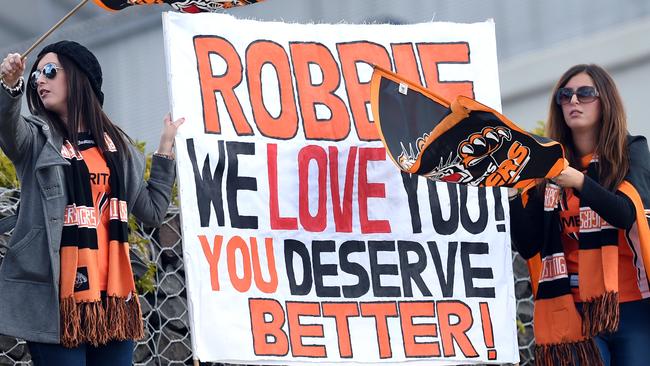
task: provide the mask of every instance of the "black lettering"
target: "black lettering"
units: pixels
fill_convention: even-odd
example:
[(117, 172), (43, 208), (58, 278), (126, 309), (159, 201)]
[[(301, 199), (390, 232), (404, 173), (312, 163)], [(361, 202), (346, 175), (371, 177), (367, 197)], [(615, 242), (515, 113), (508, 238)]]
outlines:
[(418, 175), (406, 173), (402, 171), (401, 174), (403, 186), (405, 191), (407, 195), (413, 233), (421, 233), (422, 231), (421, 219), (419, 211), (419, 204), (417, 195), (417, 191), (419, 179)]
[(465, 285), (466, 297), (495, 298), (495, 289), (492, 287), (479, 288), (474, 286), (473, 281), (474, 278), (481, 279), (492, 279), (493, 277), (492, 269), (488, 267), (471, 267), (470, 259), (469, 255), (484, 255), (489, 253), (489, 248), (488, 243), (482, 242), (461, 242), (461, 260)]
[(455, 273), (455, 262), (458, 243), (456, 242), (449, 242), (447, 250), (448, 252), (446, 270), (446, 277), (445, 275), (445, 271), (443, 271), (441, 257), (439, 251), (439, 247), (435, 241), (427, 243), (433, 260), (443, 297), (453, 297), (453, 293)]
[[(432, 295), (421, 277), (422, 272), (426, 269), (427, 265), (426, 253), (420, 243), (409, 241), (398, 241), (398, 246), (400, 269), (402, 280), (403, 293), (405, 297), (413, 297), (412, 285), (411, 280), (415, 283), (423, 296), (432, 296)], [(417, 256), (417, 261), (409, 264), (408, 256), (409, 251)]]
[(224, 145), (223, 141), (218, 141), (217, 145), (219, 154), (216, 168), (212, 176), (209, 155), (206, 155), (203, 166), (202, 172), (199, 171), (193, 139), (187, 139), (186, 143), (189, 157), (193, 167), (196, 194), (201, 227), (208, 227), (210, 220), (210, 206), (212, 206), (216, 214), (218, 226), (224, 226), (224, 221), (223, 200), (221, 188), (225, 165), (225, 158)]
[(228, 174), (226, 180), (226, 190), (228, 205), (229, 215), (232, 227), (236, 228), (251, 229), (258, 229), (258, 220), (257, 216), (244, 216), (239, 214), (237, 200), (237, 192), (241, 190), (257, 191), (257, 182), (255, 178), (238, 176), (238, 155), (255, 155), (255, 144), (235, 141), (227, 141), (228, 163)]
[[(309, 252), (305, 244), (297, 240), (289, 239), (284, 240), (284, 249), (285, 265), (291, 293), (293, 295), (305, 295), (309, 294), (313, 283), (311, 269), (310, 257)], [(303, 278), (302, 279), (302, 283), (298, 284), (295, 274), (293, 263), (294, 254), (301, 258)]]
[(434, 230), (441, 235), (451, 235), (457, 231), (459, 220), (459, 214), (457, 185), (453, 184), (440, 184), (448, 189), (450, 205), (449, 203), (450, 216), (448, 220), (443, 220), (442, 207), (437, 189), (437, 183), (427, 179), (430, 207)]
[(395, 251), (395, 241), (369, 241), (368, 244), (369, 255), (370, 259), (373, 294), (377, 297), (397, 297), (401, 296), (399, 286), (382, 286), (380, 276), (383, 275), (398, 275), (398, 269), (397, 265), (391, 264), (379, 264), (377, 253), (384, 251)]
[(370, 285), (369, 277), (364, 267), (356, 262), (350, 262), (348, 257), (350, 253), (363, 252), (367, 251), (366, 250), (365, 242), (350, 240), (350, 241), (343, 242), (339, 248), (339, 255), (340, 267), (342, 271), (353, 275), (358, 278), (358, 283), (354, 285), (343, 285), (342, 288), (343, 296), (346, 298), (358, 298), (364, 295), (368, 292)]
[(315, 288), (317, 296), (322, 297), (340, 297), (340, 291), (339, 287), (329, 286), (325, 286), (323, 282), (323, 276), (336, 276), (338, 273), (336, 264), (322, 264), (321, 259), (321, 253), (335, 253), (336, 249), (334, 241), (330, 240), (325, 241), (312, 241), (312, 252), (313, 274)]
[[(469, 210), (470, 208), (467, 202), (468, 198), (468, 187), (464, 185), (458, 185), (460, 192), (460, 220), (463, 227), (471, 234), (478, 234), (484, 232), (487, 225), (488, 213), (487, 207), (486, 192), (486, 187), (478, 187), (478, 206), (479, 216), (476, 221), (472, 221), (469, 214)], [(476, 205), (471, 205), (473, 209)]]

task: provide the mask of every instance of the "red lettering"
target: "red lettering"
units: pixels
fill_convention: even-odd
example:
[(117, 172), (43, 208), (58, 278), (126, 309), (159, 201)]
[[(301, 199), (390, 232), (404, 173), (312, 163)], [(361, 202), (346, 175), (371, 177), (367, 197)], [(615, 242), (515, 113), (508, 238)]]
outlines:
[(368, 217), (368, 198), (385, 198), (385, 187), (383, 183), (369, 183), (367, 175), (368, 165), (368, 161), (384, 161), (386, 156), (384, 148), (359, 148), (359, 175), (358, 186), (359, 214), (360, 224), (362, 233), (390, 233), (391, 231), (389, 220), (370, 220)]
[[(321, 232), (325, 230), (327, 222), (326, 199), (327, 171), (327, 156), (325, 151), (322, 147), (311, 145), (301, 149), (298, 156), (299, 180), (299, 213), (300, 221), (306, 231), (315, 232)], [(317, 163), (317, 191), (318, 206), (316, 214), (312, 216), (309, 209), (310, 194), (309, 183), (309, 164), (312, 160)]]
[(352, 232), (352, 202), (353, 184), (357, 151), (357, 147), (350, 147), (346, 169), (346, 174), (344, 186), (344, 194), (343, 201), (341, 201), (340, 194), (338, 170), (338, 149), (334, 146), (330, 146), (329, 151), (330, 185), (332, 196), (332, 206), (336, 232)]
[(277, 144), (267, 144), (267, 165), (269, 184), (269, 196), (270, 208), (269, 212), (271, 229), (276, 230), (297, 230), (298, 226), (296, 217), (281, 217), (279, 212), (278, 189), (278, 179), (277, 156)]

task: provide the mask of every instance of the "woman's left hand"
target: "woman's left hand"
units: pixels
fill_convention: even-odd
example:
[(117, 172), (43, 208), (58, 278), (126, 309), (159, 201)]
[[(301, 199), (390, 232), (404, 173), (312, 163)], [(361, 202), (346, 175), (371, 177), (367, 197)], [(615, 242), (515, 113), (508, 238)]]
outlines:
[(555, 183), (560, 186), (564, 188), (574, 188), (581, 192), (584, 182), (584, 174), (572, 167), (567, 166), (559, 175), (551, 179)]
[(168, 155), (172, 155), (173, 148), (174, 144), (174, 140), (179, 126), (183, 124), (186, 118), (180, 118), (175, 121), (172, 121), (170, 112), (164, 118), (164, 125), (160, 140), (160, 144), (157, 150), (158, 153)]

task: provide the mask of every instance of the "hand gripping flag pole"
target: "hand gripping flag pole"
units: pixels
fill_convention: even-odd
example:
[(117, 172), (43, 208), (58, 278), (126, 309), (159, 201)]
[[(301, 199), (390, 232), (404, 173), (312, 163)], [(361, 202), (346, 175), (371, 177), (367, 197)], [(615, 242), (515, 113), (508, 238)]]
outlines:
[[(87, 3), (90, 0), (83, 0), (69, 12), (40, 37), (23, 53), (21, 55), (21, 60), (24, 60), (33, 50), (35, 48), (41, 43), (55, 30), (59, 27)], [(4, 75), (0, 75), (0, 80), (4, 79)]]
[(551, 140), (528, 133), (496, 111), (468, 97), (458, 96), (451, 103), (433, 92), (394, 73), (375, 66), (371, 83), (371, 102), (374, 119), (389, 156), (402, 171), (423, 176), (432, 180), (476, 186), (501, 186), (523, 188), (538, 179), (555, 177), (568, 165), (561, 144)]

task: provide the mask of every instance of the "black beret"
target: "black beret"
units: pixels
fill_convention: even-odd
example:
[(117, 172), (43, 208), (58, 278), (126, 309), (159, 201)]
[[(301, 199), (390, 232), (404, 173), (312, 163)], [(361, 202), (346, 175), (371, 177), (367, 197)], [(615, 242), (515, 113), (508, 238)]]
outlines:
[(63, 40), (49, 45), (42, 49), (38, 56), (39, 57), (50, 52), (65, 56), (77, 65), (80, 69), (87, 77), (101, 105), (103, 105), (104, 95), (101, 89), (103, 79), (101, 67), (95, 55), (84, 46), (74, 41)]

